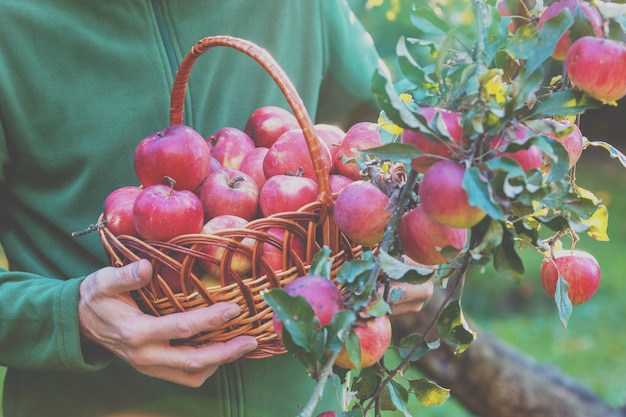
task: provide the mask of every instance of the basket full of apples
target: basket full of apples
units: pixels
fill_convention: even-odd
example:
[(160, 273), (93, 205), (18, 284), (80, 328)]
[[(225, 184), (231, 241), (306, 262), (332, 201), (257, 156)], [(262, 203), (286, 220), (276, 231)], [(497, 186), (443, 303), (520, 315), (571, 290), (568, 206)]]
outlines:
[[(134, 151), (134, 167), (141, 186), (130, 185), (119, 187), (107, 196), (97, 229), (102, 243), (113, 265), (118, 267), (145, 258), (153, 264), (153, 279), (149, 285), (132, 294), (144, 312), (160, 316), (204, 307), (223, 301), (240, 304), (242, 314), (222, 327), (174, 343), (198, 345), (225, 341), (240, 335), (253, 335), (259, 342), (259, 348), (246, 356), (254, 358), (265, 357), (285, 351), (272, 326), (272, 311), (263, 298), (263, 293), (273, 288), (280, 288), (309, 271), (315, 254), (325, 247), (330, 249), (333, 272), (349, 260), (359, 257), (364, 248), (340, 232), (333, 219), (334, 202), (329, 167), (332, 161), (330, 149), (325, 140), (343, 139), (343, 130), (326, 125), (314, 126), (296, 90), (279, 66), (265, 50), (246, 40), (223, 36), (203, 38), (190, 50), (181, 63), (172, 87), (170, 125), (142, 140)], [(224, 127), (206, 139), (192, 128), (183, 124), (183, 105), (189, 74), (197, 58), (215, 46), (225, 46), (246, 54), (266, 69), (285, 97), (292, 111), (270, 106), (259, 108), (251, 115), (244, 129)], [(288, 175), (283, 165), (286, 160), (298, 166)], [(282, 157), (285, 151), (289, 151), (289, 158)]]

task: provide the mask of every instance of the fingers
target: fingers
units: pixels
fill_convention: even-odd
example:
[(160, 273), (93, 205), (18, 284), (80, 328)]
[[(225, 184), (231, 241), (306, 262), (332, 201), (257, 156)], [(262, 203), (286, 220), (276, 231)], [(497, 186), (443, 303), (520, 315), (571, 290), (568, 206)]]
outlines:
[(112, 296), (138, 289), (148, 284), (152, 276), (152, 267), (149, 261), (142, 259), (138, 261), (118, 268), (111, 267), (103, 268), (96, 273), (96, 284), (103, 295)]
[(176, 370), (186, 374), (194, 374), (213, 369), (222, 364), (232, 362), (257, 348), (258, 342), (252, 336), (239, 336), (226, 342), (221, 342), (199, 347), (193, 346), (163, 344), (141, 352), (137, 355), (129, 357), (129, 362), (142, 372), (164, 368), (169, 372)]
[(258, 344), (254, 338), (249, 336), (236, 337), (227, 342), (198, 347), (190, 346), (172, 346), (170, 340), (187, 338), (196, 334), (216, 329), (241, 314), (240, 307), (234, 303), (222, 302), (209, 307), (157, 317), (143, 313), (130, 297), (129, 291), (140, 288), (148, 283), (151, 278), (152, 268), (148, 261), (143, 260), (120, 268), (107, 267), (92, 274), (81, 283), (79, 302), (79, 322), (81, 334), (84, 338), (100, 345), (114, 353), (140, 372), (150, 376), (189, 386), (198, 386), (216, 371), (221, 364), (231, 362), (256, 349)]
[(406, 314), (419, 312), (423, 307), (424, 303), (432, 297), (434, 289), (433, 282), (429, 280), (421, 284), (412, 284), (396, 282), (392, 283), (392, 287), (397, 288), (403, 292), (399, 300), (392, 305), (392, 315), (397, 316)]
[(233, 303), (223, 302), (208, 307), (189, 311), (182, 313), (176, 313), (159, 317), (146, 316), (146, 321), (142, 327), (142, 333), (147, 340), (166, 340), (187, 338), (199, 333), (212, 330), (221, 326), (230, 320), (241, 314), (239, 306)]

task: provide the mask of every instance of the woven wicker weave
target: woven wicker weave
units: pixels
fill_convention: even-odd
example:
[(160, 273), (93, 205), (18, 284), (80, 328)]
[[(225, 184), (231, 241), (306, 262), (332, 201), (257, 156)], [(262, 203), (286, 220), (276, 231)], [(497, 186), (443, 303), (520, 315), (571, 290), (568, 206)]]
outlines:
[[(186, 339), (173, 341), (178, 344), (200, 345), (225, 341), (239, 335), (251, 335), (259, 341), (258, 349), (248, 354), (248, 358), (261, 358), (281, 353), (285, 351), (272, 326), (272, 313), (262, 296), (263, 292), (275, 287), (281, 287), (309, 270), (313, 256), (324, 246), (329, 247), (334, 260), (332, 271), (333, 277), (340, 265), (361, 255), (362, 248), (349, 241), (334, 225), (332, 214), (333, 201), (327, 169), (322, 154), (321, 145), (305, 107), (295, 88), (279, 66), (265, 50), (248, 41), (231, 37), (217, 36), (201, 39), (183, 59), (173, 84), (171, 99), (170, 125), (182, 124), (184, 100), (189, 74), (197, 58), (215, 46), (230, 47), (252, 58), (266, 70), (284, 95), (299, 123), (305, 137), (314, 165), (319, 188), (317, 201), (294, 212), (279, 213), (252, 221), (245, 228), (224, 230), (211, 235), (199, 234), (179, 236), (167, 242), (145, 241), (129, 236), (115, 236), (104, 226), (99, 229), (100, 239), (113, 265), (119, 267), (142, 258), (150, 259), (154, 269), (154, 276), (150, 284), (132, 294), (142, 310), (158, 316), (197, 309), (223, 301), (236, 302), (242, 308), (242, 314), (221, 327)], [(206, 288), (197, 272), (200, 258), (212, 262), (220, 268), (220, 284)], [(283, 269), (273, 270), (261, 256), (262, 244), (270, 244), (282, 250)], [(231, 268), (231, 259), (236, 254), (242, 254), (251, 260), (252, 270), (250, 276), (240, 277)], [(183, 291), (174, 293), (162, 277), (166, 273), (176, 273)], [(217, 245), (224, 249), (221, 259), (210, 258), (201, 250), (204, 245)], [(306, 254), (302, 260), (292, 248), (292, 240), (296, 236), (306, 241)], [(266, 231), (275, 228), (285, 230), (285, 237), (281, 240)], [(243, 239), (255, 241), (253, 245), (242, 244)]]

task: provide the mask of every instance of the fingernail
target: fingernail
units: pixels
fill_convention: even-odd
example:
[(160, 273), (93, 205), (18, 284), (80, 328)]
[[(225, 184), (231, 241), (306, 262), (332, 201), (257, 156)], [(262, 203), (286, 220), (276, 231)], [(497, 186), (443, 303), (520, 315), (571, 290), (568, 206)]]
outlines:
[(239, 307), (237, 306), (233, 306), (224, 311), (223, 315), (225, 320), (230, 320), (240, 315), (241, 311)]
[(141, 278), (139, 274), (139, 271), (140, 265), (138, 262), (134, 264), (133, 271), (133, 277), (136, 282), (141, 282)]
[(258, 342), (255, 340), (253, 340), (253, 341), (249, 343), (242, 346), (241, 349), (241, 354), (243, 355), (250, 352), (254, 351), (258, 346)]

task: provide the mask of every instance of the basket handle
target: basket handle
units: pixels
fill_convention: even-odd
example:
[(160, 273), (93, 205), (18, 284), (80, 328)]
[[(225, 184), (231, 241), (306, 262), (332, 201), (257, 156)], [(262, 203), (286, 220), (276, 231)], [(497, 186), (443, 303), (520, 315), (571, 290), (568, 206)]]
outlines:
[(322, 154), (322, 146), (310, 117), (300, 96), (290, 80), (279, 65), (266, 50), (247, 40), (228, 36), (214, 36), (204, 38), (197, 42), (186, 55), (183, 59), (175, 76), (172, 91), (170, 105), (170, 125), (183, 124), (184, 100), (189, 76), (193, 65), (198, 57), (215, 46), (226, 46), (242, 52), (252, 58), (262, 66), (269, 74), (280, 89), (292, 110), (303, 132), (312, 160), (318, 184), (318, 200), (328, 207), (332, 207), (333, 202), (327, 166)]

